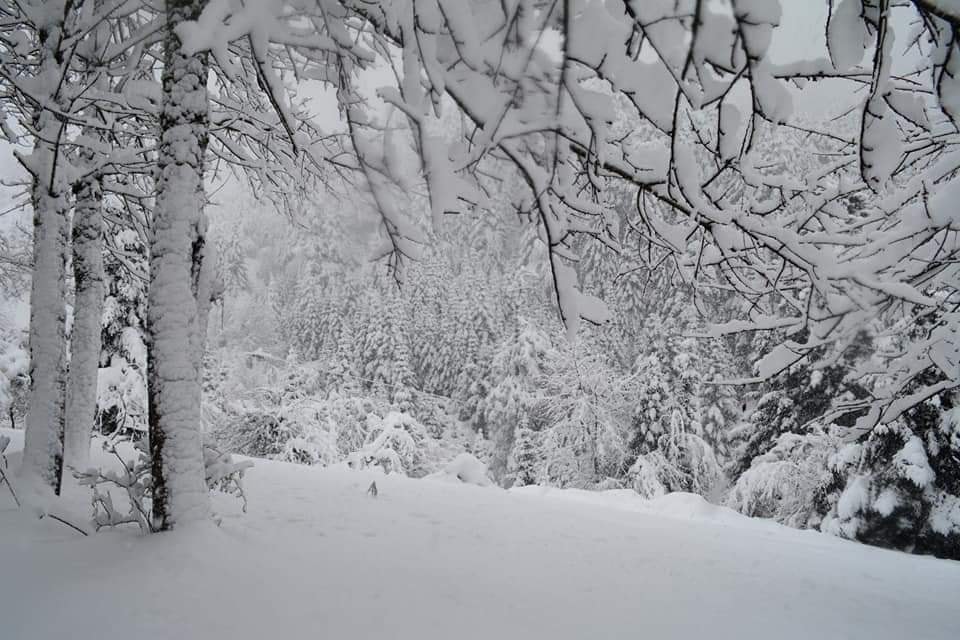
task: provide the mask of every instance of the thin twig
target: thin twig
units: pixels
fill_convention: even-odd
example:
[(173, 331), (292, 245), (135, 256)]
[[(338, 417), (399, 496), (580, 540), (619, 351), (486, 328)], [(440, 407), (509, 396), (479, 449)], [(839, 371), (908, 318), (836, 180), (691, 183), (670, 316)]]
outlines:
[(65, 525), (71, 528), (85, 536), (89, 536), (88, 532), (78, 526), (73, 524), (66, 520), (54, 514), (47, 513), (41, 516), (41, 520), (44, 517), (48, 517)]

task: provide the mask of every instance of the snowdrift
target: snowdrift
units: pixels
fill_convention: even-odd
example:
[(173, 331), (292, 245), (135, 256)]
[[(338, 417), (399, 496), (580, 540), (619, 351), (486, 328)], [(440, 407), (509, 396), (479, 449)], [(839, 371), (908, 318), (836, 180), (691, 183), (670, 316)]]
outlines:
[[(238, 502), (225, 495), (214, 500), (222, 526), (208, 524), (145, 537), (133, 529), (107, 531), (85, 538), (57, 523), (16, 510), (4, 487), (0, 490), (0, 635), (4, 640), (99, 639), (117, 632), (142, 640), (216, 638), (239, 640), (270, 638), (448, 639), (727, 638), (790, 638), (953, 639), (960, 637), (955, 598), (960, 591), (960, 563), (896, 553), (747, 518), (681, 493), (646, 502), (624, 491), (597, 493), (530, 488), (507, 491), (468, 483), (409, 479), (396, 474), (258, 461), (245, 478), (250, 512), (242, 515)], [(380, 490), (376, 498), (365, 493), (374, 478)], [(83, 510), (85, 497), (76, 495), (74, 508)]]

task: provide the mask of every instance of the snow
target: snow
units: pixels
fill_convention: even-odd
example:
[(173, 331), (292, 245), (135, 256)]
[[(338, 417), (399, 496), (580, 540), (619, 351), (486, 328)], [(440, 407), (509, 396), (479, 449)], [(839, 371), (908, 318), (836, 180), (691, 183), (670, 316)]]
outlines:
[(762, 379), (768, 379), (785, 370), (791, 365), (798, 361), (803, 357), (803, 352), (799, 353), (788, 344), (780, 344), (775, 347), (758, 361), (755, 366), (758, 376)]
[(469, 453), (461, 453), (454, 458), (442, 471), (426, 476), (431, 479), (459, 482), (485, 487), (493, 485), (486, 465)]
[[(5, 640), (67, 637), (78, 640), (100, 638), (111, 628), (140, 639), (225, 637), (235, 640), (270, 638), (658, 638), (809, 638), (814, 619), (817, 638), (957, 638), (960, 631), (954, 600), (960, 589), (960, 563), (890, 552), (741, 516), (689, 494), (675, 494), (647, 502), (628, 491), (594, 492), (532, 488), (511, 491), (338, 468), (325, 469), (258, 460), (244, 480), (251, 507), (245, 516), (231, 497), (216, 496), (222, 526), (200, 524), (146, 537), (129, 527), (84, 538), (55, 522), (35, 519), (14, 509), (4, 487), (0, 492), (0, 564), (7, 579), (0, 581), (0, 629)], [(378, 497), (366, 495), (372, 478), (378, 483)]]
[(932, 484), (935, 479), (935, 475), (929, 464), (922, 441), (917, 436), (911, 436), (906, 442), (903, 447), (894, 457), (894, 464), (900, 475), (908, 479), (919, 488), (925, 488)]
[(859, 0), (841, 0), (838, 4), (834, 4), (828, 24), (827, 33), (827, 43), (831, 58), (838, 71), (846, 71), (859, 64), (863, 58), (866, 50), (865, 42), (867, 37), (867, 29), (861, 14), (861, 4)]
[(647, 500), (631, 489), (617, 489), (602, 491), (594, 491), (578, 489), (562, 489), (540, 486), (526, 486), (511, 489), (509, 493), (535, 496), (553, 501), (562, 501), (575, 504), (599, 506), (613, 510), (646, 514), (670, 519), (714, 523), (729, 527), (745, 527), (755, 531), (765, 529), (778, 532), (788, 530), (770, 520), (747, 517), (730, 508), (711, 504), (700, 495), (684, 492), (669, 493)]
[(936, 501), (930, 519), (930, 525), (933, 531), (945, 535), (949, 534), (960, 529), (960, 500), (955, 496), (951, 496), (945, 493), (941, 492)]
[[(209, 510), (200, 435), (201, 415), (200, 363), (211, 291), (205, 239), (206, 230), (203, 159), (208, 139), (209, 108), (207, 90), (208, 65), (204, 57), (184, 55), (183, 51), (169, 50), (165, 56), (162, 128), (157, 153), (156, 190), (150, 245), (150, 278), (146, 327), (151, 357), (148, 370), (153, 465), (163, 471), (155, 479), (155, 516), (165, 530), (182, 523), (206, 520)], [(167, 24), (172, 28), (195, 13), (201, 5), (170, 7)]]
[(837, 511), (840, 518), (844, 520), (849, 520), (855, 518), (859, 512), (865, 508), (869, 503), (869, 492), (870, 486), (869, 479), (864, 476), (857, 476), (850, 481), (838, 500)]
[(889, 488), (882, 491), (874, 503), (873, 508), (883, 516), (890, 516), (899, 504), (899, 499), (896, 491), (891, 488)]

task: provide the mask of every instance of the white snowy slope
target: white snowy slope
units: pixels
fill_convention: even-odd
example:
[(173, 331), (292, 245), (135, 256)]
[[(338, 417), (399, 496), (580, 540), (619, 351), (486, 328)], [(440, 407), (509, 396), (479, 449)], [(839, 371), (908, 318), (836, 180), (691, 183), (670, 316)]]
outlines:
[[(619, 491), (602, 494), (533, 489), (509, 492), (489, 487), (259, 461), (246, 478), (251, 510), (243, 516), (232, 498), (216, 499), (223, 525), (200, 525), (146, 538), (134, 530), (108, 531), (86, 539), (51, 520), (39, 521), (15, 509), (5, 487), (0, 488), (0, 637), (5, 640), (96, 639), (118, 635), (139, 640), (180, 639), (435, 639), (771, 638), (960, 639), (960, 563), (896, 553), (745, 518), (682, 494), (649, 503)], [(375, 478), (380, 495), (369, 497), (366, 489)]]

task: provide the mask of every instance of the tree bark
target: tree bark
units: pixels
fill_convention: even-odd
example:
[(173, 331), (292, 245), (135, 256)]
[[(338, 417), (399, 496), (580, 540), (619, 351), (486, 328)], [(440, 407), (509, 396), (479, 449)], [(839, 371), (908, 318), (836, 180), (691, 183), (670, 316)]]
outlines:
[(153, 517), (155, 526), (162, 530), (208, 517), (210, 508), (202, 453), (200, 357), (204, 337), (200, 332), (204, 307), (201, 296), (206, 223), (204, 212), (204, 157), (208, 140), (209, 116), (206, 86), (208, 67), (206, 54), (186, 55), (174, 30), (181, 22), (199, 17), (206, 0), (166, 0), (167, 24), (163, 78), (163, 100), (156, 186), (157, 192), (151, 241), (150, 278), (147, 312), (149, 427), (153, 488)]
[[(68, 469), (84, 470), (89, 462), (90, 440), (96, 413), (98, 375), (102, 336), (101, 322), (105, 292), (103, 257), (103, 235), (104, 231), (102, 178), (96, 166), (100, 154), (92, 149), (84, 149), (79, 156), (87, 173), (74, 187), (75, 200), (73, 233), (74, 317), (70, 343), (71, 354), (66, 397), (64, 445), (64, 466)], [(109, 25), (105, 20), (90, 33), (84, 43), (86, 47), (86, 58), (90, 67), (87, 78), (97, 90), (105, 93), (110, 90), (107, 74), (99, 73), (93, 61), (99, 61), (110, 39)], [(86, 127), (83, 132), (85, 137), (103, 142), (102, 134), (94, 127)], [(86, 114), (90, 120), (98, 116), (98, 108), (93, 104)], [(94, 0), (94, 12), (102, 11), (105, 0)]]
[[(55, 192), (41, 179), (34, 179), (31, 198), (34, 210), (34, 240), (29, 331), (30, 355), (30, 387), (21, 477), (31, 480), (39, 479), (59, 494), (63, 460), (62, 453), (64, 424), (65, 360), (65, 333), (66, 311), (64, 301), (67, 254), (68, 210), (64, 196)], [(39, 144), (32, 155), (44, 160), (37, 164), (45, 169), (52, 166), (53, 151), (41, 149)]]
[(76, 197), (73, 234), (73, 266), (75, 286), (74, 319), (70, 345), (71, 353), (66, 401), (64, 447), (64, 466), (68, 469), (84, 470), (89, 462), (90, 440), (96, 411), (98, 370), (101, 345), (101, 322), (104, 294), (102, 247), (103, 222), (102, 211), (102, 190), (99, 178), (92, 176), (79, 184), (75, 190)]
[[(66, 338), (65, 334), (66, 312), (64, 301), (69, 223), (67, 198), (59, 186), (58, 161), (62, 161), (58, 146), (63, 127), (51, 112), (38, 105), (32, 124), (36, 133), (32, 154), (21, 160), (32, 176), (31, 197), (34, 227), (29, 333), (30, 353), (30, 389), (21, 475), (27, 485), (42, 491), (46, 487), (59, 494), (62, 473), (63, 447)], [(41, 31), (38, 66), (35, 81), (49, 90), (50, 99), (55, 102), (61, 65), (58, 53), (61, 25), (51, 24)]]

